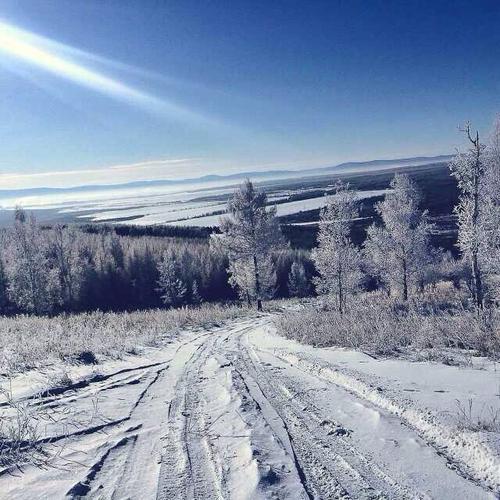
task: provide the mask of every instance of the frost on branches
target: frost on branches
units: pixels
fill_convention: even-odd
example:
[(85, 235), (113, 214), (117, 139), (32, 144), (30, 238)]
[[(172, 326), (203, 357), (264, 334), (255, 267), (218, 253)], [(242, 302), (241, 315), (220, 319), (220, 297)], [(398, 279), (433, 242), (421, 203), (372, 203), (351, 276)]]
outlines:
[(336, 184), (336, 193), (330, 199), (327, 206), (322, 211), (320, 217), (320, 227), (318, 237), (318, 246), (313, 252), (312, 257), (320, 276), (316, 281), (316, 286), (319, 293), (327, 294), (334, 298), (337, 308), (340, 313), (344, 311), (348, 296), (356, 292), (359, 288), (362, 277), (360, 252), (352, 242), (350, 236), (350, 230), (351, 222), (358, 214), (354, 193), (344, 184), (340, 182)]
[(461, 192), (459, 202), (455, 209), (458, 220), (458, 245), (472, 276), (471, 289), (475, 305), (483, 309), (486, 300), (490, 301), (498, 297), (498, 280), (500, 256), (500, 172), (500, 124), (497, 120), (492, 137), (488, 145), (482, 144), (479, 137), (479, 133), (473, 134), (468, 123), (464, 131), (470, 144), (469, 148), (466, 152), (457, 154), (450, 164), (452, 175), (456, 178)]
[(183, 281), (179, 277), (178, 267), (175, 259), (167, 255), (166, 254), (158, 266), (159, 275), (158, 284), (159, 291), (161, 292), (161, 299), (166, 306), (175, 307), (181, 306), (185, 299), (187, 292), (187, 288)]
[(273, 252), (283, 244), (281, 232), (277, 221), (275, 208), (266, 209), (267, 199), (266, 194), (255, 189), (251, 181), (246, 180), (234, 194), (228, 204), (228, 210), (229, 216), (222, 218), (220, 227), (222, 234), (213, 238), (214, 244), (222, 249), (229, 256), (230, 264), (231, 282), (248, 301), (256, 300), (258, 310), (262, 310), (262, 301), (275, 284), (275, 276), (270, 259)]
[(383, 226), (373, 225), (368, 228), (367, 239), (365, 243), (365, 251), (368, 263), (375, 275), (393, 292), (399, 292), (400, 298), (404, 301), (408, 300), (410, 288), (417, 286), (432, 256), (429, 247), (429, 233), (431, 227), (428, 222), (426, 213), (419, 210), (420, 197), (417, 188), (408, 176), (396, 174), (391, 183), (392, 191), (388, 193), (383, 201), (377, 204), (376, 209), (382, 220)]
[(299, 262), (294, 261), (291, 266), (291, 268), (288, 277), (288, 282), (287, 284), (290, 296), (293, 297), (305, 297), (309, 295), (311, 291), (311, 287), (303, 264)]

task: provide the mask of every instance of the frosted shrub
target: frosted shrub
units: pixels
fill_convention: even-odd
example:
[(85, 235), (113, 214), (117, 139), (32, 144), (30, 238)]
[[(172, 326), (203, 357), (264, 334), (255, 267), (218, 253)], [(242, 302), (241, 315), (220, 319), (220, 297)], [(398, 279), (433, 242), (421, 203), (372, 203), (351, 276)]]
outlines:
[(107, 313), (97, 312), (57, 316), (52, 318), (20, 315), (16, 317), (0, 317), (0, 375), (36, 367), (61, 360), (78, 362), (82, 354), (98, 359), (104, 357), (118, 358), (128, 353), (134, 353), (142, 346), (154, 346), (174, 338), (178, 335), (180, 329), (188, 327), (209, 327), (244, 314), (246, 310), (238, 307), (217, 305), (204, 305), (198, 308), (160, 309), (127, 313)]
[(420, 304), (413, 304), (407, 307), (398, 307), (377, 293), (361, 295), (355, 305), (342, 314), (335, 310), (320, 310), (312, 306), (298, 312), (288, 312), (276, 320), (279, 333), (288, 338), (321, 347), (335, 346), (362, 349), (379, 354), (394, 354), (403, 349), (410, 347), (418, 349), (447, 348), (456, 348), (474, 350), (481, 354), (500, 357), (500, 314), (498, 310), (472, 311), (458, 305), (444, 309), (431, 309)]

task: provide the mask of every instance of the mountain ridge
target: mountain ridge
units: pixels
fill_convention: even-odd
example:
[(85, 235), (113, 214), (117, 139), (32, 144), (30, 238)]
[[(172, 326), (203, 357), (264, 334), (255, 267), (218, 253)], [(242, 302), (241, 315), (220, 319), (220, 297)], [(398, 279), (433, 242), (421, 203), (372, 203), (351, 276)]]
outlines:
[(209, 174), (195, 178), (173, 180), (167, 179), (158, 179), (112, 184), (95, 184), (66, 187), (46, 187), (32, 188), (0, 189), (0, 196), (17, 196), (46, 195), (60, 193), (94, 191), (161, 186), (171, 186), (222, 181), (241, 180), (248, 178), (267, 178), (271, 177), (282, 178), (288, 176), (300, 176), (325, 175), (333, 173), (374, 168), (401, 166), (399, 167), (422, 165), (445, 162), (451, 159), (453, 155), (439, 155), (435, 156), (422, 156), (384, 160), (354, 161), (323, 167), (318, 167), (309, 169), (257, 171), (251, 171), (232, 174)]

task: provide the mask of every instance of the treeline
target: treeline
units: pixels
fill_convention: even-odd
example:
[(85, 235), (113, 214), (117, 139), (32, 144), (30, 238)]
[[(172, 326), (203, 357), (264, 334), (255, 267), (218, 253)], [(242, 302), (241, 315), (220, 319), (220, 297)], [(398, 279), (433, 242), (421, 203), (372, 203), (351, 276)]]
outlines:
[[(341, 315), (351, 303), (359, 291), (377, 289), (385, 290), (388, 296), (397, 297), (406, 304), (412, 296), (444, 281), (451, 282), (457, 288), (466, 288), (470, 293), (474, 307), (481, 309), (497, 303), (500, 298), (500, 122), (498, 120), (489, 143), (481, 143), (478, 134), (473, 135), (469, 126), (464, 130), (471, 147), (464, 153), (457, 155), (449, 165), (450, 173), (457, 181), (459, 195), (454, 210), (458, 226), (458, 257), (430, 244), (435, 227), (429, 220), (428, 212), (421, 209), (422, 197), (416, 184), (408, 175), (395, 175), (386, 196), (375, 205), (377, 219), (367, 230), (366, 239), (361, 243), (353, 238), (353, 222), (359, 220), (361, 204), (349, 186), (339, 181), (326, 208), (321, 211), (317, 247), (313, 249), (311, 257), (317, 274), (311, 282), (311, 272), (307, 272), (301, 263), (294, 264), (289, 272), (288, 289), (293, 295), (303, 296), (315, 292), (329, 297)], [(268, 209), (265, 193), (257, 191), (248, 180), (234, 194), (228, 205), (228, 215), (221, 225), (221, 234), (212, 235), (212, 240), (229, 258), (230, 283), (237, 289), (241, 298), (250, 302), (255, 301), (259, 310), (263, 299), (271, 296), (276, 278), (273, 257), (284, 245), (275, 209)]]
[(383, 290), (406, 303), (411, 296), (442, 281), (452, 282), (456, 288), (463, 287), (469, 291), (475, 308), (481, 309), (497, 303), (500, 298), (500, 122), (498, 120), (488, 144), (481, 144), (478, 133), (472, 134), (469, 124), (464, 130), (471, 147), (465, 152), (457, 155), (450, 164), (450, 174), (457, 180), (459, 195), (454, 211), (458, 226), (458, 258), (454, 258), (452, 254), (431, 246), (430, 241), (434, 227), (429, 221), (428, 212), (421, 209), (421, 196), (415, 183), (407, 175), (396, 175), (391, 183), (391, 191), (375, 206), (380, 222), (370, 225), (362, 248), (354, 244), (351, 235), (352, 222), (360, 215), (354, 194), (341, 182), (337, 187), (337, 192), (321, 215), (318, 246), (311, 255), (320, 276), (316, 280), (318, 291), (329, 295), (334, 299), (338, 312), (342, 313), (358, 291), (369, 286)]
[[(152, 236), (145, 236), (142, 228), (102, 227), (97, 225), (41, 227), (34, 218), (19, 208), (15, 213), (12, 227), (0, 232), (0, 314), (8, 315), (17, 313), (42, 314), (99, 310), (106, 311), (134, 310), (161, 307), (170, 307), (207, 302), (236, 300), (238, 296), (228, 280), (229, 261), (227, 256), (215, 250), (210, 244), (207, 231), (184, 231), (159, 228)], [(287, 279), (293, 262), (299, 262), (311, 270), (311, 264), (306, 252), (284, 248), (272, 257), (277, 279), (273, 287), (273, 296), (288, 297)], [(147, 234), (152, 234), (149, 228)]]
[(269, 208), (266, 195), (246, 180), (229, 200), (227, 215), (222, 217), (220, 229), (164, 228), (152, 229), (100, 226), (96, 225), (40, 227), (33, 217), (18, 208), (11, 228), (0, 233), (0, 314), (32, 313), (37, 314), (96, 310), (115, 311), (178, 306), (239, 299), (260, 308), (264, 299), (319, 294), (330, 296), (340, 314), (351, 304), (359, 291), (379, 289), (405, 303), (414, 295), (443, 281), (451, 282), (455, 287), (468, 290), (475, 306), (480, 309), (498, 302), (500, 295), (500, 120), (489, 142), (482, 145), (477, 134), (473, 135), (469, 126), (465, 131), (471, 147), (465, 153), (457, 155), (450, 165), (450, 174), (457, 180), (459, 195), (455, 210), (458, 227), (458, 256), (429, 244), (435, 228), (421, 207), (422, 199), (416, 184), (407, 175), (396, 175), (386, 196), (375, 205), (377, 220), (367, 229), (365, 241), (360, 241), (353, 230), (362, 206), (349, 186), (339, 182), (326, 208), (321, 211), (317, 245), (312, 252), (292, 249), (278, 222), (275, 208)]

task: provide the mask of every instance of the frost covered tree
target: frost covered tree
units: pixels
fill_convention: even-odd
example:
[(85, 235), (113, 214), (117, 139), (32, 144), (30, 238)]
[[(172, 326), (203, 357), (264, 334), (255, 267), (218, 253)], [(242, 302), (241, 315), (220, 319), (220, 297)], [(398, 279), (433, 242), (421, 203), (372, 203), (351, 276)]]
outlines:
[[(240, 260), (231, 261), (229, 265), (229, 282), (232, 287), (236, 289), (241, 300), (246, 301), (249, 306), (258, 299), (256, 281), (256, 275), (253, 260)], [(258, 266), (259, 272), (258, 276), (259, 282), (260, 299), (269, 299), (274, 296), (276, 281), (276, 274), (271, 259), (269, 258), (259, 259)]]
[(498, 191), (500, 187), (500, 126), (497, 122), (490, 144), (486, 145), (480, 142), (479, 133), (472, 133), (470, 124), (466, 125), (464, 131), (471, 147), (464, 153), (458, 153), (450, 164), (452, 175), (456, 178), (460, 192), (460, 198), (455, 210), (458, 220), (458, 246), (471, 272), (472, 295), (476, 306), (480, 309), (484, 307), (485, 300), (491, 293), (494, 287), (491, 285), (492, 277), (499, 272), (498, 265), (500, 242), (499, 226), (500, 222), (500, 196)]
[(350, 231), (352, 220), (357, 216), (358, 211), (354, 193), (349, 189), (348, 185), (339, 182), (336, 186), (336, 191), (320, 214), (320, 227), (318, 237), (318, 247), (312, 252), (312, 259), (319, 274), (316, 280), (317, 292), (334, 296), (338, 310), (342, 314), (345, 309), (348, 296), (356, 292), (359, 288), (362, 276), (361, 269), (361, 259), (360, 250), (351, 242)]
[(171, 307), (177, 307), (183, 304), (187, 293), (187, 288), (183, 281), (179, 277), (178, 271), (175, 259), (165, 255), (158, 266), (159, 275), (158, 284), (158, 290), (160, 291), (162, 300), (165, 305)]
[(221, 218), (221, 223), (220, 227), (222, 234), (213, 238), (214, 244), (222, 249), (228, 256), (230, 261), (231, 283), (241, 289), (243, 283), (249, 300), (255, 298), (258, 310), (262, 310), (262, 301), (265, 297), (265, 292), (263, 280), (266, 274), (269, 278), (274, 275), (268, 271), (272, 252), (282, 245), (282, 236), (276, 217), (276, 208), (266, 209), (267, 199), (266, 194), (255, 189), (251, 181), (247, 179), (235, 192), (228, 204), (228, 210), (229, 216)]
[(197, 280), (194, 280), (192, 285), (191, 296), (191, 303), (195, 304), (196, 305), (200, 305), (203, 301), (203, 300), (199, 292), (199, 289)]
[(288, 278), (288, 288), (290, 296), (295, 297), (306, 297), (310, 292), (310, 284), (303, 264), (299, 262), (293, 261)]
[(396, 174), (390, 184), (391, 190), (386, 196), (384, 200), (377, 204), (376, 209), (382, 220), (383, 226), (374, 224), (368, 228), (365, 244), (365, 252), (369, 264), (376, 275), (393, 291), (398, 290), (403, 301), (408, 300), (410, 287), (418, 285), (430, 257), (429, 246), (429, 235), (431, 227), (427, 220), (427, 214), (419, 209), (420, 197), (417, 188), (407, 175)]
[(31, 313), (40, 314), (51, 312), (60, 301), (60, 290), (57, 272), (50, 264), (47, 241), (33, 216), (27, 217), (23, 210), (16, 209), (14, 227), (11, 235), (10, 248), (8, 255), (7, 271), (8, 275), (8, 291), (10, 299), (21, 309)]
[(54, 261), (59, 278), (61, 291), (61, 296), (63, 303), (71, 309), (74, 307), (77, 299), (84, 269), (82, 259), (80, 253), (80, 241), (78, 231), (73, 227), (66, 228), (61, 225), (56, 225), (51, 233), (49, 247), (51, 256)]
[(4, 312), (8, 303), (8, 285), (7, 276), (4, 264), (2, 259), (0, 255), (0, 316)]
[(493, 299), (500, 300), (500, 116), (498, 116), (494, 124), (493, 130), (488, 143), (486, 153), (487, 170), (486, 187), (486, 213), (488, 237), (487, 241), (488, 249), (485, 253), (486, 261), (487, 287), (488, 286), (489, 299)]

